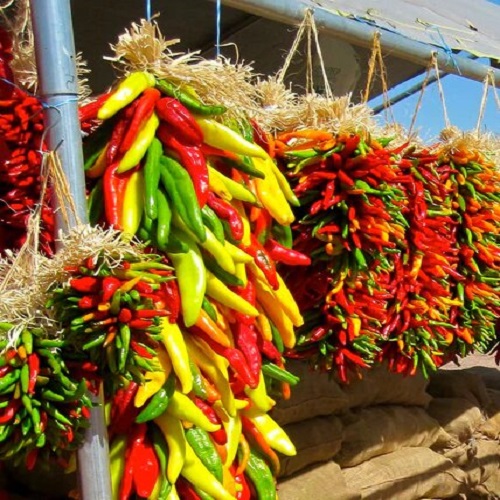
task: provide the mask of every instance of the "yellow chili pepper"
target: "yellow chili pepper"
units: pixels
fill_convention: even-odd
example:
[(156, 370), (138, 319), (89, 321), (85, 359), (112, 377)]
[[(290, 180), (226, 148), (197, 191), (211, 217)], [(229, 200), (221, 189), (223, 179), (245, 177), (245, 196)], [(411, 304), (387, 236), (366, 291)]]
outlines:
[(264, 310), (269, 319), (272, 321), (278, 330), (282, 338), (284, 345), (288, 348), (293, 348), (296, 340), (294, 330), (294, 325), (282, 307), (277, 307), (277, 300), (271, 289), (260, 281), (256, 279), (256, 290), (257, 300)]
[(220, 149), (230, 151), (245, 156), (249, 156), (262, 158), (266, 158), (267, 154), (261, 147), (246, 140), (239, 134), (228, 127), (211, 119), (205, 118), (195, 118), (203, 133), (204, 142), (209, 145)]
[(155, 136), (155, 132), (159, 125), (159, 120), (156, 114), (154, 112), (149, 119), (142, 125), (133, 144), (120, 161), (119, 165), (117, 169), (117, 173), (123, 173), (139, 164), (139, 163), (145, 155)]
[(104, 120), (108, 119), (129, 104), (147, 88), (155, 86), (155, 80), (154, 76), (146, 72), (134, 72), (127, 76), (118, 86), (111, 96), (107, 99), (99, 110), (97, 116), (100, 120)]
[(251, 245), (251, 231), (250, 222), (247, 215), (244, 205), (241, 201), (235, 200), (232, 204), (237, 211), (241, 218), (243, 225), (243, 236), (241, 242), (241, 244), (247, 247)]
[(257, 317), (256, 324), (257, 329), (261, 335), (264, 340), (268, 341), (272, 341), (272, 332), (269, 320), (265, 314), (260, 306), (256, 306), (259, 311), (259, 316)]
[(190, 445), (186, 442), (186, 458), (181, 473), (183, 477), (184, 477), (196, 487), (197, 487), (211, 496), (216, 500), (236, 500), (211, 473), (200, 460)]
[(213, 432), (220, 429), (220, 425), (212, 424), (202, 411), (190, 398), (178, 391), (174, 391), (170, 402), (167, 408), (167, 413), (181, 420), (184, 420), (198, 426), (199, 427), (208, 432)]
[(294, 215), (274, 173), (274, 162), (269, 156), (266, 160), (254, 159), (255, 166), (266, 173), (264, 179), (254, 178), (258, 196), (260, 201), (274, 219), (282, 225), (290, 225), (294, 219)]
[(227, 448), (227, 457), (225, 463), (228, 467), (232, 464), (237, 454), (240, 437), (242, 434), (242, 422), (239, 413), (233, 417), (230, 417), (226, 420), (222, 420), (223, 426), (225, 430), (227, 437), (226, 450)]
[(228, 380), (228, 371), (227, 364), (222, 357), (217, 355), (210, 349), (206, 350), (200, 347), (194, 339), (187, 337), (186, 342), (190, 357), (199, 368), (215, 387), (221, 396), (221, 403), (228, 415), (234, 416), (236, 413), (235, 399)]
[(283, 454), (289, 456), (294, 456), (297, 454), (295, 447), (286, 433), (267, 413), (260, 413), (254, 410), (247, 410), (243, 413), (250, 418), (260, 432), (265, 438), (270, 447)]
[(229, 253), (233, 259), (234, 263), (241, 263), (245, 264), (253, 261), (253, 257), (248, 254), (234, 245), (225, 240), (224, 246)]
[(277, 302), (278, 302), (292, 322), (294, 326), (299, 326), (303, 325), (304, 321), (297, 304), (290, 291), (279, 274), (277, 276), (279, 286), (277, 290), (273, 290), (269, 287), (267, 279), (261, 270), (253, 263), (250, 266), (251, 271), (257, 279), (260, 284), (266, 291), (268, 293), (272, 294)]
[(264, 377), (262, 372), (260, 372), (259, 377), (259, 382), (256, 388), (252, 389), (247, 386), (244, 391), (251, 401), (256, 408), (263, 412), (268, 412), (274, 407), (276, 403), (273, 399), (268, 396), (265, 384)]
[(164, 317), (160, 319), (161, 335), (162, 342), (167, 351), (173, 366), (174, 371), (180, 382), (183, 394), (188, 394), (193, 388), (193, 378), (189, 363), (189, 356), (183, 335), (177, 323), (170, 323), (168, 318)]
[(98, 157), (93, 165), (85, 172), (85, 176), (89, 178), (94, 179), (101, 177), (103, 175), (107, 165), (106, 158), (107, 145), (102, 151)]
[(235, 263), (235, 275), (242, 283), (244, 287), (246, 286), (248, 281), (247, 277), (246, 268), (245, 264), (241, 263)]
[(139, 228), (144, 208), (144, 177), (142, 169), (132, 173), (127, 183), (125, 190), (122, 209), (120, 217), (120, 224), (125, 234), (135, 235)]
[(210, 190), (217, 194), (222, 200), (229, 201), (233, 199), (233, 197), (228, 188), (220, 176), (212, 173), (217, 171), (211, 167), (209, 167), (209, 184)]
[(222, 304), (246, 315), (257, 317), (259, 313), (258, 313), (257, 309), (244, 299), (229, 289), (224, 283), (209, 272), (207, 272), (207, 283), (206, 294)]
[(209, 175), (209, 179), (211, 177), (224, 185), (231, 196), (231, 199), (234, 199), (255, 204), (258, 202), (258, 201), (254, 194), (243, 185), (227, 177), (212, 167), (208, 166)]
[(169, 454), (167, 466), (167, 478), (172, 485), (174, 485), (178, 478), (184, 465), (186, 454), (186, 447), (187, 443), (181, 421), (167, 412), (166, 412), (155, 419), (155, 422), (163, 433), (169, 449)]
[(112, 494), (113, 500), (119, 500), (120, 485), (124, 470), (125, 464), (125, 455), (127, 440), (127, 435), (118, 435), (113, 440), (110, 446), (109, 454), (110, 474)]
[(157, 353), (157, 358), (161, 367), (161, 371), (146, 372), (144, 375), (145, 382), (139, 386), (134, 399), (134, 405), (137, 407), (142, 407), (147, 400), (159, 391), (166, 381), (172, 369), (171, 361), (166, 351), (160, 348)]
[(300, 203), (297, 197), (293, 191), (286, 177), (280, 170), (274, 161), (270, 157), (269, 160), (266, 160), (266, 164), (270, 167), (275, 176), (278, 183), (285, 197), (290, 204), (294, 206), (300, 206)]

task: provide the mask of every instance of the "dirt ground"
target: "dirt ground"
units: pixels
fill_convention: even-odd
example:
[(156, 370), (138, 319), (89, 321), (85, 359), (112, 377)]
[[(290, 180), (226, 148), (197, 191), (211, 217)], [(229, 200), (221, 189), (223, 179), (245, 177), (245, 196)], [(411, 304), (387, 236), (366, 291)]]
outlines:
[(499, 377), (500, 375), (500, 367), (495, 364), (494, 355), (472, 354), (460, 360), (460, 365), (458, 366), (453, 363), (449, 363), (441, 369), (453, 369), (455, 370), (460, 368), (465, 369), (478, 366), (483, 367), (491, 368), (495, 368), (499, 370)]

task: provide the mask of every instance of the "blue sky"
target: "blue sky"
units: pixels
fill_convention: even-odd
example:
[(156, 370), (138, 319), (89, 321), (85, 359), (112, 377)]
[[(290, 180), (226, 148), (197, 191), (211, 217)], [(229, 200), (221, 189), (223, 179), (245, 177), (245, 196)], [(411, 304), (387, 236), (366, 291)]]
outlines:
[[(484, 84), (467, 78), (454, 75), (447, 75), (441, 79), (448, 117), (451, 123), (464, 131), (474, 130), (477, 123), (484, 88)], [(422, 101), (422, 104), (417, 116), (415, 129), (424, 140), (432, 140), (438, 136), (445, 123), (443, 108), (437, 83), (427, 85)], [(482, 123), (481, 130), (500, 134), (500, 109), (494, 95), (494, 89), (490, 87)], [(397, 122), (408, 128), (411, 124), (420, 92), (416, 93), (393, 105), (393, 113)], [(402, 92), (423, 77), (419, 77), (396, 87), (396, 94)], [(382, 100), (376, 99), (373, 104), (379, 104)], [(500, 89), (496, 90), (500, 99)], [(500, 0), (495, 0), (495, 3), (500, 3)]]

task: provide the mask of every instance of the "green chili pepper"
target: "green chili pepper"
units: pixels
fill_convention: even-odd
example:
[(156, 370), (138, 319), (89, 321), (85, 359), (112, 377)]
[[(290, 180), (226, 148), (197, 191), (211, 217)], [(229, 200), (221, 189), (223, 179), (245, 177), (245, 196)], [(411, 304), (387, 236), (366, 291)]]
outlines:
[(293, 244), (293, 240), (292, 231), (290, 226), (285, 226), (275, 223), (272, 227), (271, 232), (274, 238), (283, 246), (287, 248), (292, 248)]
[(179, 287), (184, 322), (187, 327), (194, 325), (199, 315), (206, 289), (207, 278), (206, 269), (202, 256), (195, 242), (186, 235), (180, 232), (174, 228), (172, 231), (181, 242), (185, 243), (188, 248), (187, 253), (167, 253), (176, 270)]
[(200, 371), (195, 363), (191, 359), (189, 362), (193, 380), (193, 391), (196, 396), (204, 400), (207, 398), (207, 392), (203, 383)]
[(0, 395), (5, 394), (14, 390), (14, 386), (20, 377), (20, 370), (14, 370), (0, 378)]
[(202, 303), (202, 307), (204, 311), (208, 314), (211, 319), (215, 322), (217, 321), (217, 313), (214, 307), (206, 297), (204, 297)]
[(82, 350), (88, 350), (99, 346), (103, 344), (106, 338), (107, 333), (103, 332), (94, 338), (88, 341), (82, 345)]
[(213, 475), (218, 481), (222, 483), (223, 470), (221, 458), (216, 449), (207, 431), (204, 430), (196, 426), (193, 426), (185, 431), (186, 439), (193, 449), (195, 453), (204, 465)]
[(203, 252), (203, 260), (208, 270), (224, 283), (231, 286), (244, 286), (244, 283), (236, 276), (223, 269), (218, 263), (215, 258), (206, 252)]
[(191, 111), (197, 114), (207, 116), (214, 116), (223, 114), (227, 109), (223, 106), (217, 105), (209, 106), (202, 103), (190, 94), (182, 90), (176, 85), (166, 80), (161, 80), (156, 82), (156, 88), (164, 94), (175, 98)]
[(56, 408), (50, 403), (48, 401), (42, 400), (41, 402), (41, 406), (48, 414), (56, 419), (56, 420), (62, 424), (68, 425), (72, 426), (72, 422)]
[(136, 418), (136, 423), (142, 423), (153, 420), (165, 412), (175, 389), (175, 375), (171, 373), (162, 388), (152, 396), (148, 404), (139, 414)]
[(172, 487), (171, 483), (167, 480), (167, 467), (169, 455), (167, 443), (163, 434), (156, 425), (152, 425), (150, 429), (154, 449), (159, 462), (160, 469), (159, 480), (161, 481), (161, 485), (158, 491), (158, 500), (167, 500), (167, 499)]
[(263, 363), (262, 370), (263, 374), (276, 380), (283, 382), (288, 383), (293, 386), (297, 384), (300, 380), (300, 378), (285, 370), (272, 363)]
[(181, 218), (186, 225), (202, 243), (206, 240), (206, 236), (205, 227), (203, 223), (201, 210), (196, 195), (193, 183), (187, 171), (174, 159), (166, 156), (161, 156), (160, 173), (161, 180), (169, 197), (173, 203)]
[(119, 336), (122, 345), (121, 350), (119, 353), (118, 368), (119, 371), (124, 371), (125, 367), (130, 345), (131, 335), (130, 327), (126, 324), (121, 324), (119, 328)]
[(169, 237), (171, 224), (172, 214), (170, 206), (166, 196), (161, 188), (156, 190), (157, 206), (157, 223), (156, 240), (158, 248), (162, 251), (166, 251), (169, 241)]
[(102, 178), (97, 181), (89, 196), (87, 201), (89, 222), (92, 225), (97, 225), (102, 215), (104, 209), (104, 205), (103, 198), (104, 200), (103, 189), (103, 183)]
[(212, 231), (216, 238), (220, 243), (224, 244), (225, 240), (224, 232), (224, 228), (221, 221), (217, 216), (213, 210), (206, 204), (202, 209), (202, 219), (205, 226)]
[(278, 329), (277, 328), (272, 321), (269, 321), (270, 325), (272, 334), (273, 342), (276, 347), (280, 353), (283, 353), (285, 349), (284, 346), (283, 341)]
[(158, 215), (158, 207), (157, 194), (160, 178), (160, 158), (163, 152), (163, 147), (161, 141), (155, 137), (148, 149), (146, 155), (146, 160), (144, 165), (145, 187), (145, 214), (152, 220), (156, 219)]
[(276, 487), (274, 479), (269, 467), (264, 459), (251, 450), (245, 471), (246, 476), (249, 478), (253, 485), (257, 496), (257, 500), (276, 500)]

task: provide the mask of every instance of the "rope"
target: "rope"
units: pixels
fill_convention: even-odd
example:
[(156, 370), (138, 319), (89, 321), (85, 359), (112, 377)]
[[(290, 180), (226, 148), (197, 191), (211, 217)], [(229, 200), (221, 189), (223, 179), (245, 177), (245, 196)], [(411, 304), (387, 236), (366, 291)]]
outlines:
[(410, 126), (408, 132), (408, 136), (411, 137), (417, 118), (418, 114), (421, 108), (423, 97), (425, 91), (430, 78), (430, 73), (434, 66), (434, 62), (433, 61), (435, 57), (435, 53), (433, 53), (429, 62), (427, 66), (426, 73), (416, 105)]
[(304, 33), (306, 29), (308, 17), (307, 16), (309, 10), (307, 10), (305, 16), (303, 20), (299, 26), (296, 36), (288, 54), (282, 67), (277, 75), (276, 81), (279, 83), (283, 83), (284, 79), (289, 68), (292, 60), (295, 55), (298, 51), (299, 45), (302, 40)]
[(321, 71), (324, 82), (325, 90), (325, 95), (328, 100), (333, 100), (333, 94), (328, 78), (324, 61), (322, 54), (321, 47), (319, 41), (319, 36), (316, 24), (313, 16), (311, 14), (311, 26), (314, 37), (316, 49), (319, 61)]
[(368, 71), (367, 80), (363, 97), (362, 103), (365, 104), (367, 103), (373, 82), (373, 80), (377, 58), (378, 49), (380, 46), (380, 32), (376, 31), (374, 34), (373, 39), (372, 49), (368, 65)]
[(449, 128), (451, 125), (448, 115), (444, 93), (440, 76), (440, 70), (438, 66), (437, 58), (435, 54), (433, 54), (433, 64), (436, 74), (436, 79), (438, 87), (441, 102), (442, 106), (444, 119), (445, 123), (445, 128)]
[(487, 73), (483, 83), (483, 91), (479, 110), (478, 117), (476, 125), (475, 130), (476, 135), (479, 135), (481, 126), (484, 118), (484, 114), (486, 109), (489, 87), (492, 75), (491, 74), (491, 69)]
[(216, 5), (216, 57), (218, 58), (220, 57), (221, 35), (221, 12), (222, 8), (221, 4), (221, 0), (217, 0)]

